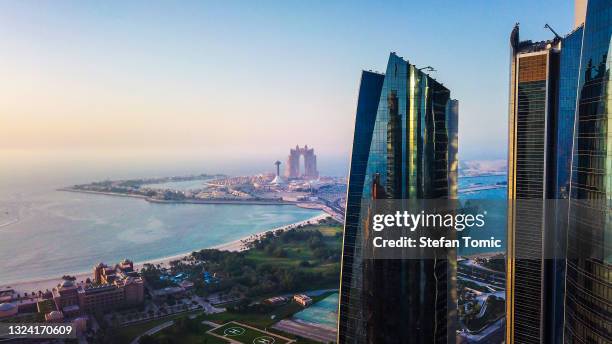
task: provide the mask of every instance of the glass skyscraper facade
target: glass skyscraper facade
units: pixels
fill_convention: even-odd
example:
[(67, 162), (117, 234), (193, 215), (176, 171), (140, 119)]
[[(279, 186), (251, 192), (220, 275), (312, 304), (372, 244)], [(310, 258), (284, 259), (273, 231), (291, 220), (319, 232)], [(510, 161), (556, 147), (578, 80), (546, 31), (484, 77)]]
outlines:
[(409, 260), (363, 259), (363, 241), (366, 216), (364, 210), (372, 199), (428, 199), (457, 197), (457, 129), (458, 103), (450, 98), (450, 90), (402, 58), (392, 52), (384, 75), (368, 72), (363, 73), (360, 87), (348, 191), (343, 251), (338, 330), (338, 343), (455, 343), (455, 331), (452, 319), (456, 311), (454, 276), (455, 263), (447, 259), (413, 259)]
[[(519, 41), (518, 25), (511, 34), (512, 53), (510, 70), (509, 149), (508, 197), (511, 201), (508, 217), (507, 286), (507, 343), (612, 343), (612, 131), (610, 113), (612, 102), (610, 71), (612, 48), (612, 0), (589, 0), (583, 23), (567, 36), (543, 42)], [(530, 200), (528, 209), (520, 209), (519, 200)], [(551, 203), (546, 199), (567, 200)], [(553, 217), (552, 226), (544, 224)]]
[[(547, 291), (555, 284), (551, 275), (553, 262), (546, 261), (543, 255), (555, 233), (546, 230), (543, 221), (548, 211), (545, 200), (556, 196), (558, 187), (554, 184), (557, 167), (557, 152), (559, 120), (557, 109), (559, 78), (560, 52), (563, 44), (560, 38), (550, 41), (540, 42), (520, 41), (518, 24), (511, 33), (511, 74), (510, 97), (508, 199), (511, 200), (508, 217), (507, 276), (507, 342), (512, 343), (534, 343), (551, 342), (546, 333), (548, 310), (554, 296)], [(571, 135), (566, 150), (571, 152)]]
[[(559, 66), (558, 119), (554, 139), (553, 160), (556, 165), (554, 180), (554, 190), (551, 197), (556, 199), (567, 200), (569, 196), (569, 192), (574, 123), (576, 104), (576, 86), (578, 80), (583, 29), (581, 25), (562, 39)], [(555, 259), (546, 260), (549, 284), (548, 288), (549, 298), (545, 308), (546, 320), (544, 324), (545, 332), (549, 333), (548, 339), (552, 343), (563, 343), (564, 306), (565, 276), (566, 261), (562, 258), (566, 256), (567, 221), (567, 201), (563, 201), (553, 210), (556, 223), (555, 230), (547, 237), (553, 246)]]
[[(567, 234), (567, 203), (545, 202), (551, 199), (568, 199), (569, 193), (577, 89), (583, 33), (583, 28), (579, 27), (567, 36), (541, 42), (520, 41), (518, 25), (511, 34), (511, 71), (509, 145), (509, 177), (508, 198), (512, 201), (508, 219), (507, 313), (507, 341), (520, 343), (559, 343), (563, 341), (563, 326), (565, 277)], [(555, 223), (551, 227), (545, 224), (544, 218), (554, 218)]]
[(612, 343), (612, 137), (612, 85), (610, 76), (612, 64), (612, 0), (589, 0), (584, 27), (577, 93), (577, 101), (570, 192), (570, 204), (567, 251), (568, 250), (565, 304), (565, 342), (570, 343)]

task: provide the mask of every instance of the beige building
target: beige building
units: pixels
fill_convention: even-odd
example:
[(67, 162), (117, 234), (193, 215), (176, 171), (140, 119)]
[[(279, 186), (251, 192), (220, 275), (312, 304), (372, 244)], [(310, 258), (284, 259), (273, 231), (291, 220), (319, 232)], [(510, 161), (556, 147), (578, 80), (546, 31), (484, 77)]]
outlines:
[(57, 287), (53, 289), (53, 299), (57, 310), (63, 311), (66, 314), (77, 315), (81, 312), (102, 312), (114, 309), (138, 305), (144, 303), (144, 281), (133, 269), (133, 263), (126, 259), (121, 262), (114, 267), (110, 267), (102, 263), (95, 266), (93, 270), (93, 282), (76, 285), (73, 281), (65, 280)]
[(302, 294), (296, 294), (298, 295), (294, 295), (293, 300), (297, 303), (304, 307), (306, 307), (310, 305), (313, 301), (309, 296)]

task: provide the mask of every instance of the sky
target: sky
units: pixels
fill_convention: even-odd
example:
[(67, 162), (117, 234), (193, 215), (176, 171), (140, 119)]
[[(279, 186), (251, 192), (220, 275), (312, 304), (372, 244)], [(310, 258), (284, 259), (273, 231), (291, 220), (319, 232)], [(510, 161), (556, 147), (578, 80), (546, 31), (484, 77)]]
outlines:
[(113, 161), (120, 158), (124, 162), (136, 159), (174, 161), (210, 160), (222, 165), (256, 160), (273, 169), (268, 160), (284, 159), (295, 144), (314, 146), (322, 172), (326, 163), (348, 166), (352, 140), (360, 70), (384, 71), (389, 53), (394, 51), (418, 66), (432, 66), (437, 70), (430, 74), (449, 88), (453, 97), (460, 101), (460, 160), (506, 158), (509, 47), (508, 36), (515, 22), (521, 22), (521, 39), (546, 40), (553, 35), (543, 28), (546, 22), (563, 35), (572, 29), (573, 1), (504, 0), (402, 1), (367, 2), (353, 1), (104, 1), (0, 1), (0, 161), (27, 159), (50, 161), (66, 156)]

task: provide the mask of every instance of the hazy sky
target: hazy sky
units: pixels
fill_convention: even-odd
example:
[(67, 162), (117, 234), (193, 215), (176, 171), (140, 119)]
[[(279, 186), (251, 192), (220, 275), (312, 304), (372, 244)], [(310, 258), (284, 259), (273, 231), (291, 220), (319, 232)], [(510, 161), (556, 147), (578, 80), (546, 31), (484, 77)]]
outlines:
[(509, 56), (508, 35), (515, 22), (521, 22), (522, 38), (547, 39), (552, 35), (542, 27), (547, 23), (564, 35), (571, 29), (573, 10), (572, 1), (498, 0), (452, 0), (446, 1), (361, 2), (349, 1), (200, 2), (107, 1), (103, 2), (65, 1), (0, 1), (0, 155), (34, 154), (41, 151), (61, 153), (79, 152), (92, 155), (191, 156), (237, 160), (260, 154), (284, 159), (290, 146), (306, 144), (315, 147), (320, 159), (349, 158), (358, 85), (361, 69), (384, 70), (389, 52), (394, 51), (418, 66), (430, 65), (438, 69), (432, 75), (450, 88), (453, 97), (460, 100), (460, 155), (462, 159), (505, 158)]

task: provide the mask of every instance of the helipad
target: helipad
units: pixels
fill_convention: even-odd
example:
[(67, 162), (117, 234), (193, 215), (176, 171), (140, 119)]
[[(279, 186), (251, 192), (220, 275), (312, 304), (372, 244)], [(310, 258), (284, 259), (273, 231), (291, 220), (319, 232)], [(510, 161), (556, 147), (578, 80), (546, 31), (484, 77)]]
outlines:
[(273, 344), (275, 343), (275, 339), (271, 337), (267, 336), (261, 336), (263, 337), (258, 337), (253, 340), (253, 344)]
[(208, 333), (219, 338), (225, 339), (228, 343), (253, 344), (286, 344), (293, 343), (294, 340), (260, 329), (247, 325), (233, 321), (231, 321), (208, 331)]
[(229, 336), (239, 336), (244, 334), (245, 333), (245, 329), (241, 327), (229, 327), (224, 330), (224, 335)]

